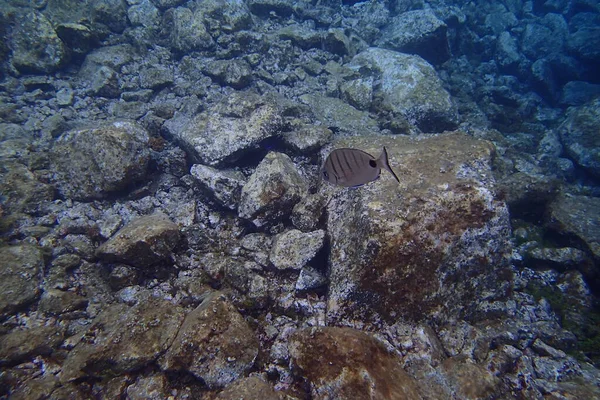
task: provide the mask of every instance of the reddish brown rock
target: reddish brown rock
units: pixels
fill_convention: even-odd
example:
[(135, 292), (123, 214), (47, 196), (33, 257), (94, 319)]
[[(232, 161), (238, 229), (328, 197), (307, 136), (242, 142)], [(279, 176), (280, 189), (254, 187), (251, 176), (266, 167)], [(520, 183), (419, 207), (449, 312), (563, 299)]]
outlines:
[(376, 156), (381, 152), (383, 146), (387, 147), (391, 165), (401, 180), (399, 184), (384, 170), (380, 179), (355, 190), (327, 187), (334, 192), (328, 207), (328, 231), (331, 241), (328, 317), (330, 322), (351, 324), (358, 320), (376, 323), (380, 318), (392, 323), (399, 317), (416, 320), (439, 316), (472, 319), (494, 317), (491, 303), (508, 295), (512, 276), (508, 267), (511, 252), (509, 216), (506, 204), (494, 197), (494, 181), (490, 167), (494, 149), (492, 143), (474, 139), (462, 133), (426, 136), (362, 137), (347, 138), (335, 143), (334, 147), (352, 147), (362, 149)]
[(416, 384), (410, 376), (406, 374), (401, 365), (401, 361), (397, 355), (389, 352), (383, 344), (369, 334), (349, 328), (322, 327), (304, 329), (294, 333), (291, 338), (289, 348), (293, 367), (297, 375), (309, 382), (313, 399), (359, 400), (364, 399), (404, 399), (409, 400), (422, 398)]

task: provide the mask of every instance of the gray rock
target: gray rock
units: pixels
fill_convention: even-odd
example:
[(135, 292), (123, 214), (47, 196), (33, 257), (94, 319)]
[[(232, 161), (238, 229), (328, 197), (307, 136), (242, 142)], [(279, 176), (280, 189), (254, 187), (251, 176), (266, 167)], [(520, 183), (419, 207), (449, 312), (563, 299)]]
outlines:
[(215, 397), (215, 400), (229, 400), (250, 399), (273, 400), (282, 400), (279, 394), (273, 390), (273, 388), (269, 383), (257, 376), (251, 376), (246, 378), (241, 378), (237, 380), (229, 385)]
[(158, 400), (167, 399), (171, 393), (167, 379), (163, 374), (158, 373), (147, 376), (141, 376), (132, 384), (126, 388), (127, 399), (134, 400)]
[(160, 13), (159, 11), (150, 0), (142, 0), (138, 4), (134, 4), (128, 8), (127, 15), (130, 22), (133, 26), (142, 26), (146, 28), (157, 28), (160, 23)]
[(208, 21), (212, 27), (219, 27), (224, 32), (229, 33), (252, 28), (252, 16), (246, 2), (225, 0), (205, 0), (196, 5), (195, 11), (201, 12)]
[(44, 313), (57, 315), (79, 310), (84, 310), (88, 304), (88, 300), (72, 291), (65, 291), (53, 289), (46, 289), (46, 290), (41, 297), (38, 309)]
[(261, 162), (242, 189), (240, 204), (238, 210), (238, 215), (242, 218), (250, 220), (258, 227), (274, 224), (290, 215), (293, 207), (307, 193), (307, 184), (304, 178), (299, 174), (290, 158), (283, 153), (270, 152)]
[(298, 270), (303, 268), (316, 254), (323, 247), (325, 232), (321, 230), (308, 233), (304, 233), (298, 230), (293, 229), (276, 236), (274, 240), (270, 255), (270, 261), (276, 268), (281, 270), (290, 269), (294, 269)]
[(600, 258), (600, 225), (596, 222), (600, 220), (600, 198), (583, 196), (573, 196), (561, 195), (554, 200), (549, 206), (549, 211), (547, 225), (562, 235), (574, 235), (584, 242), (597, 259)]
[(195, 162), (212, 166), (235, 162), (245, 153), (259, 147), (262, 141), (279, 134), (283, 120), (276, 105), (269, 101), (265, 101), (257, 95), (247, 92), (235, 92), (220, 104), (191, 118), (188, 122), (182, 124), (174, 119), (165, 123), (165, 127), (174, 138), (188, 153)]
[(500, 68), (504, 71), (511, 73), (516, 72), (520, 63), (523, 61), (523, 56), (519, 51), (517, 39), (510, 34), (510, 32), (504, 31), (498, 37), (497, 41), (495, 58)]
[[(100, 0), (92, 2), (93, 14), (95, 18), (95, 22), (101, 23), (105, 25), (114, 32), (118, 33), (122, 33), (128, 25), (127, 12), (127, 5), (125, 1), (121, 0)], [(78, 2), (75, 7), (80, 6), (81, 2)], [(68, 12), (72, 12), (71, 8)]]
[(403, 53), (416, 54), (422, 57), (429, 62), (437, 64), (447, 61), (450, 57), (450, 48), (447, 36), (447, 25), (437, 17), (432, 10), (416, 10), (403, 13), (393, 18), (383, 30), (381, 34), (381, 38), (378, 43), (379, 47), (383, 47), (398, 51)]
[(148, 134), (144, 129), (132, 122), (115, 122), (98, 128), (84, 129), (77, 129), (66, 132), (60, 136), (53, 146), (50, 156), (53, 168), (56, 173), (54, 178), (56, 186), (61, 195), (67, 198), (86, 200), (102, 198), (110, 194), (127, 188), (145, 177), (150, 156), (148, 146)]
[(36, 11), (31, 11), (18, 16), (16, 21), (15, 28), (11, 36), (12, 59), (12, 63), (19, 71), (27, 73), (50, 73), (56, 71), (68, 62), (68, 54), (63, 42), (58, 37), (51, 24), (44, 15)]
[(336, 147), (360, 148), (374, 155), (386, 145), (392, 167), (400, 178), (400, 185), (388, 174), (356, 191), (339, 191), (329, 203), (327, 227), (331, 245), (328, 304), (328, 320), (332, 323), (351, 323), (356, 320), (377, 322), (380, 318), (393, 322), (399, 318), (422, 320), (428, 316), (443, 315), (445, 319), (453, 315), (476, 319), (497, 312), (487, 303), (507, 296), (512, 277), (507, 261), (511, 252), (509, 219), (506, 204), (495, 199), (492, 183), (491, 160), (494, 149), (491, 143), (477, 140), (460, 133), (411, 137), (395, 136), (346, 138), (335, 143)]
[(600, 85), (582, 81), (570, 81), (563, 86), (560, 101), (561, 105), (572, 106), (581, 106), (591, 101), (595, 98), (600, 96)]
[(575, 268), (582, 264), (590, 263), (584, 251), (570, 247), (564, 247), (562, 248), (533, 248), (527, 252), (527, 260), (528, 264), (539, 268), (550, 268), (562, 271)]
[(319, 31), (302, 24), (292, 24), (287, 26), (286, 26), (279, 29), (276, 34), (280, 39), (289, 40), (295, 45), (303, 49), (307, 50), (311, 48), (321, 48), (323, 41), (323, 33)]
[[(35, 175), (25, 166), (19, 162), (3, 159), (0, 166), (0, 191), (3, 193), (2, 206), (5, 212), (15, 213), (28, 212), (34, 212), (40, 209), (45, 202), (50, 201), (54, 199), (54, 190), (52, 186), (43, 183), (37, 180)], [(19, 154), (14, 150), (13, 155), (19, 158)]]
[(310, 106), (316, 118), (323, 123), (326, 127), (335, 128), (343, 133), (350, 135), (374, 133), (379, 133), (379, 128), (377, 123), (368, 112), (362, 111), (337, 98), (318, 95), (306, 95), (301, 96), (301, 100)]
[(110, 98), (119, 98), (121, 91), (119, 84), (119, 77), (116, 71), (106, 66), (99, 66), (93, 78), (89, 84), (89, 94)]
[(232, 87), (236, 89), (242, 89), (251, 83), (252, 75), (252, 70), (249, 64), (244, 59), (235, 59), (231, 60), (215, 60), (208, 62), (206, 66), (203, 68), (203, 72), (214, 79), (220, 84)]
[(291, 0), (250, 0), (248, 3), (248, 7), (252, 13), (261, 16), (268, 17), (270, 13), (274, 13), (281, 17), (288, 17), (293, 14), (294, 4)]
[(177, 7), (186, 2), (186, 0), (151, 0), (155, 6), (161, 10), (165, 10), (171, 8)]
[(71, 52), (73, 59), (78, 60), (82, 59), (96, 44), (97, 40), (95, 33), (93, 30), (84, 25), (75, 23), (62, 23), (57, 25), (55, 29), (58, 36), (64, 44), (68, 47)]
[(600, 137), (597, 133), (600, 128), (600, 97), (585, 106), (570, 108), (565, 119), (558, 129), (562, 143), (568, 156), (574, 160), (578, 165), (596, 177), (600, 177)]
[(565, 43), (563, 37), (556, 35), (551, 28), (535, 23), (529, 23), (526, 27), (521, 40), (521, 50), (529, 59), (534, 60), (545, 56), (551, 53), (559, 53), (563, 48)]
[(290, 147), (293, 150), (300, 153), (306, 153), (315, 152), (329, 142), (333, 134), (331, 130), (324, 126), (304, 125), (296, 129), (282, 134), (282, 138), (286, 145)]
[(351, 45), (350, 40), (346, 35), (344, 29), (338, 28), (330, 28), (324, 36), (323, 39), (322, 45), (325, 50), (338, 55), (342, 56), (347, 55), (352, 53)]
[(96, 255), (107, 262), (120, 262), (142, 268), (148, 267), (159, 262), (168, 261), (171, 256), (171, 252), (180, 239), (179, 227), (165, 215), (160, 212), (133, 220), (98, 249)]
[(64, 329), (58, 326), (52, 325), (47, 326), (40, 326), (27, 329), (16, 329), (7, 334), (0, 337), (0, 365), (21, 363), (32, 359), (40, 355), (50, 355), (63, 342), (64, 336)]
[(370, 48), (355, 56), (348, 66), (360, 71), (362, 67), (371, 73), (375, 73), (382, 82), (374, 92), (374, 96), (382, 97), (383, 106), (403, 116), (411, 123), (416, 125), (424, 132), (439, 132), (456, 127), (458, 119), (456, 108), (449, 94), (444, 88), (434, 69), (420, 57), (399, 53), (394, 51), (376, 48)]
[(173, 71), (169, 70), (167, 67), (160, 66), (150, 67), (139, 72), (140, 86), (143, 88), (156, 90), (161, 89), (172, 84), (174, 81)]
[(44, 264), (44, 259), (41, 249), (35, 246), (29, 245), (0, 246), (0, 258), (2, 265), (0, 272), (0, 315), (4, 316), (12, 313), (16, 311), (37, 299), (40, 293), (40, 286)]
[(498, 395), (500, 384), (500, 380), (489, 371), (467, 358), (462, 356), (448, 358), (444, 361), (442, 367), (447, 381), (452, 390), (459, 398), (468, 399), (473, 399), (491, 397)]
[(215, 45), (214, 41), (206, 29), (202, 12), (193, 12), (189, 9), (184, 7), (170, 8), (165, 12), (161, 26), (163, 34), (169, 37), (169, 42), (172, 49), (180, 53), (185, 54), (195, 51), (211, 49)]
[(350, 104), (360, 110), (369, 110), (373, 100), (373, 87), (374, 81), (372, 77), (365, 77), (346, 82), (343, 83), (340, 88), (342, 98)]
[(145, 301), (139, 302), (136, 306), (130, 307), (124, 304), (115, 304), (107, 306), (93, 321), (84, 334), (82, 339), (68, 354), (63, 366), (60, 379), (63, 383), (84, 377), (105, 377), (117, 375), (137, 370), (153, 362), (170, 347), (177, 334), (184, 318), (184, 313), (182, 309), (162, 299), (148, 297)]
[(244, 319), (221, 293), (213, 293), (206, 298), (202, 304), (188, 314), (172, 345), (158, 363), (163, 370), (180, 370), (187, 371), (203, 381), (210, 388), (218, 388), (226, 386), (246, 373), (253, 365), (258, 353), (258, 342), (253, 332)]
[(568, 36), (567, 48), (583, 60), (591, 62), (598, 62), (600, 59), (600, 29), (596, 26), (589, 27), (585, 27)]
[(95, 77), (100, 66), (105, 66), (113, 70), (120, 70), (121, 67), (131, 62), (135, 53), (134, 48), (130, 45), (124, 44), (122, 45), (118, 45), (102, 47), (93, 51), (87, 55), (78, 74), (78, 75), (82, 82), (89, 82)]
[(304, 197), (294, 206), (291, 217), (292, 222), (296, 228), (304, 232), (312, 231), (316, 229), (322, 218), (326, 203), (326, 199), (321, 194), (318, 193), (314, 194), (310, 194)]
[(348, 328), (324, 327), (302, 329), (294, 333), (290, 339), (289, 348), (293, 370), (310, 384), (310, 391), (313, 397), (346, 400), (361, 398), (373, 398), (385, 400), (398, 399), (422, 399), (416, 382), (403, 370), (400, 358), (388, 350), (383, 343), (366, 333)]
[(56, 98), (58, 105), (63, 106), (68, 106), (72, 104), (73, 102), (74, 93), (72, 89), (68, 88), (63, 88), (59, 90), (58, 89), (56, 96)]
[(208, 193), (222, 206), (233, 210), (237, 209), (241, 194), (241, 189), (247, 180), (243, 174), (236, 170), (220, 170), (199, 164), (194, 164), (189, 172), (196, 180), (203, 190)]
[(317, 289), (324, 287), (327, 283), (327, 279), (320, 271), (308, 266), (306, 266), (301, 269), (300, 274), (295, 284), (296, 291), (302, 292), (309, 291)]

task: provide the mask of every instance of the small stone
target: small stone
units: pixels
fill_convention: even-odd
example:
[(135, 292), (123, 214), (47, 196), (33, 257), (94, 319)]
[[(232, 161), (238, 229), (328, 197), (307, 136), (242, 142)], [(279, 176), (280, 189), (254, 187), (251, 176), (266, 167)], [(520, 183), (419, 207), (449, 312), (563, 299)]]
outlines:
[(327, 279), (320, 271), (308, 266), (306, 266), (301, 269), (300, 274), (297, 280), (295, 285), (295, 289), (300, 292), (308, 291), (318, 289), (326, 285), (327, 283)]
[(288, 269), (300, 269), (306, 265), (317, 253), (323, 246), (325, 234), (324, 230), (319, 230), (308, 233), (304, 233), (298, 230), (291, 230), (277, 236), (274, 241), (273, 247), (270, 254), (270, 260), (276, 268), (281, 270)]
[(241, 192), (243, 186), (247, 180), (245, 176), (240, 172), (236, 170), (220, 170), (207, 166), (199, 164), (195, 164), (190, 168), (190, 173), (196, 180), (203, 190), (208, 193), (222, 206), (232, 210), (236, 210), (240, 200)]

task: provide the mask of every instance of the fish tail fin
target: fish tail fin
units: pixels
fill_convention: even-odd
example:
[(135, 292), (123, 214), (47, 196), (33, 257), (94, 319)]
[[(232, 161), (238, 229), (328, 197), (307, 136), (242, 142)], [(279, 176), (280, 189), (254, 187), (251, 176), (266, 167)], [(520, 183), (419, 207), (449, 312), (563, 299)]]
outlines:
[(386, 147), (384, 146), (381, 154), (377, 162), (380, 167), (385, 169), (389, 171), (399, 184), (401, 182), (390, 166)]

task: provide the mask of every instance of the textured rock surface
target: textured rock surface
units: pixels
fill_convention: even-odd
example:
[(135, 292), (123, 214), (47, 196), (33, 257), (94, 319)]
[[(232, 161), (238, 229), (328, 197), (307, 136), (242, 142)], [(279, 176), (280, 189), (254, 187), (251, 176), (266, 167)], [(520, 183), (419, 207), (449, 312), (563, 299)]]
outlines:
[(43, 183), (36, 179), (35, 175), (24, 165), (19, 162), (11, 161), (3, 159), (0, 166), (0, 191), (3, 195), (2, 206), (5, 210), (13, 213), (28, 212), (33, 212), (39, 208), (41, 204), (54, 198), (54, 188), (50, 185)]
[(600, 258), (600, 226), (598, 222), (600, 219), (600, 199), (596, 197), (578, 196), (564, 196), (559, 197), (549, 205), (549, 216), (547, 222), (551, 228), (563, 235), (574, 235), (584, 242), (596, 258)]
[(309, 328), (298, 331), (292, 335), (289, 347), (293, 368), (310, 383), (311, 395), (316, 399), (405, 399), (410, 400), (422, 398), (415, 382), (403, 369), (400, 358), (387, 350), (385, 346), (369, 334), (348, 328), (322, 327), (324, 328)]
[(52, 165), (56, 172), (55, 184), (60, 194), (67, 198), (86, 200), (102, 198), (112, 193), (124, 190), (129, 186), (145, 177), (149, 160), (148, 135), (144, 129), (131, 122), (116, 122), (99, 128), (83, 129), (78, 129), (66, 132), (58, 139), (51, 152)]
[(163, 18), (162, 31), (165, 36), (168, 36), (171, 48), (183, 54), (196, 50), (208, 49), (214, 47), (214, 42), (212, 38), (205, 27), (202, 12), (194, 12), (187, 8), (183, 7), (178, 7), (167, 10)]
[(291, 214), (293, 206), (306, 194), (307, 186), (304, 178), (299, 174), (290, 158), (286, 154), (271, 152), (263, 159), (242, 189), (241, 198), (238, 213), (240, 217), (250, 220), (258, 227), (275, 223)]
[(190, 168), (190, 173), (196, 180), (204, 191), (212, 197), (221, 205), (232, 210), (237, 209), (241, 194), (241, 189), (247, 180), (243, 174), (236, 170), (220, 170), (200, 164), (195, 164)]
[(179, 240), (180, 236), (179, 227), (165, 215), (161, 213), (156, 213), (151, 215), (138, 218), (134, 220), (119, 231), (96, 251), (97, 256), (108, 262), (120, 262), (139, 267), (147, 267), (170, 258), (172, 250)]
[(86, 376), (100, 377), (112, 376), (137, 370), (154, 361), (169, 348), (175, 337), (184, 318), (184, 313), (182, 309), (167, 301), (155, 298), (149, 298), (132, 307), (122, 304), (110, 305), (97, 316), (76, 345), (69, 353), (62, 367), (60, 378), (63, 383)]
[(283, 398), (280, 395), (274, 391), (272, 386), (264, 380), (256, 376), (238, 379), (221, 392), (215, 397), (215, 400), (229, 400), (248, 399), (279, 400)]
[(12, 56), (12, 63), (20, 72), (49, 73), (58, 69), (68, 61), (68, 55), (67, 50), (63, 43), (57, 35), (48, 19), (42, 14), (36, 11), (32, 11), (19, 16), (13, 33), (11, 46), (13, 51)]
[(278, 269), (300, 269), (313, 258), (322, 247), (324, 242), (325, 232), (321, 230), (308, 233), (304, 233), (298, 230), (290, 230), (275, 237), (272, 249), (270, 255), (270, 262)]
[(263, 100), (257, 95), (247, 92), (236, 92), (230, 96), (222, 103), (210, 110), (199, 114), (195, 116), (182, 126), (178, 126), (177, 122), (167, 123), (167, 128), (171, 134), (189, 154), (195, 162), (214, 166), (237, 161), (242, 155), (250, 150), (258, 148), (262, 141), (279, 133), (283, 120), (275, 104)]
[(468, 318), (486, 318), (489, 302), (507, 295), (511, 277), (508, 267), (510, 227), (506, 205), (494, 199), (493, 182), (490, 165), (493, 148), (490, 142), (475, 140), (463, 134), (457, 133), (426, 137), (372, 137), (350, 138), (336, 142), (334, 146), (360, 148), (372, 154), (378, 153), (383, 145), (387, 147), (391, 164), (400, 179), (400, 185), (384, 171), (381, 178), (357, 190), (339, 190), (328, 205), (328, 231), (331, 242), (328, 311), (328, 317), (331, 322), (373, 321), (377, 315), (390, 321), (400, 317), (417, 320), (437, 316), (447, 318), (453, 315)]
[(373, 94), (382, 97), (384, 106), (404, 117), (410, 122), (417, 125), (424, 132), (439, 132), (456, 127), (458, 118), (456, 109), (449, 94), (444, 88), (433, 67), (420, 57), (378, 48), (369, 48), (358, 54), (352, 59), (348, 66), (360, 70), (361, 67), (376, 73), (382, 83)]
[(15, 330), (7, 334), (0, 337), (0, 364), (14, 364), (30, 360), (39, 355), (48, 355), (61, 344), (64, 338), (64, 330), (58, 326), (40, 326), (27, 329)]
[(600, 136), (597, 134), (600, 129), (600, 99), (597, 99), (584, 106), (570, 109), (565, 120), (558, 129), (562, 143), (568, 155), (579, 165), (596, 177), (600, 177)]
[(447, 36), (447, 25), (437, 17), (432, 10), (416, 10), (400, 14), (392, 19), (389, 24), (383, 32), (380, 42), (380, 46), (399, 51), (403, 53), (417, 54), (429, 62), (436, 63), (444, 62), (450, 58), (450, 49)]
[(0, 270), (0, 315), (11, 313), (28, 304), (35, 300), (40, 293), (40, 286), (44, 265), (44, 260), (42, 250), (36, 246), (28, 245), (15, 245), (13, 246), (4, 246), (0, 247), (0, 262), (2, 266)]
[(217, 388), (225, 386), (240, 377), (251, 368), (258, 353), (258, 342), (249, 326), (244, 319), (231, 304), (219, 293), (213, 293), (204, 300), (202, 304), (188, 314), (173, 344), (159, 362), (162, 368), (166, 370), (183, 370), (188, 371), (205, 382), (208, 387)]

